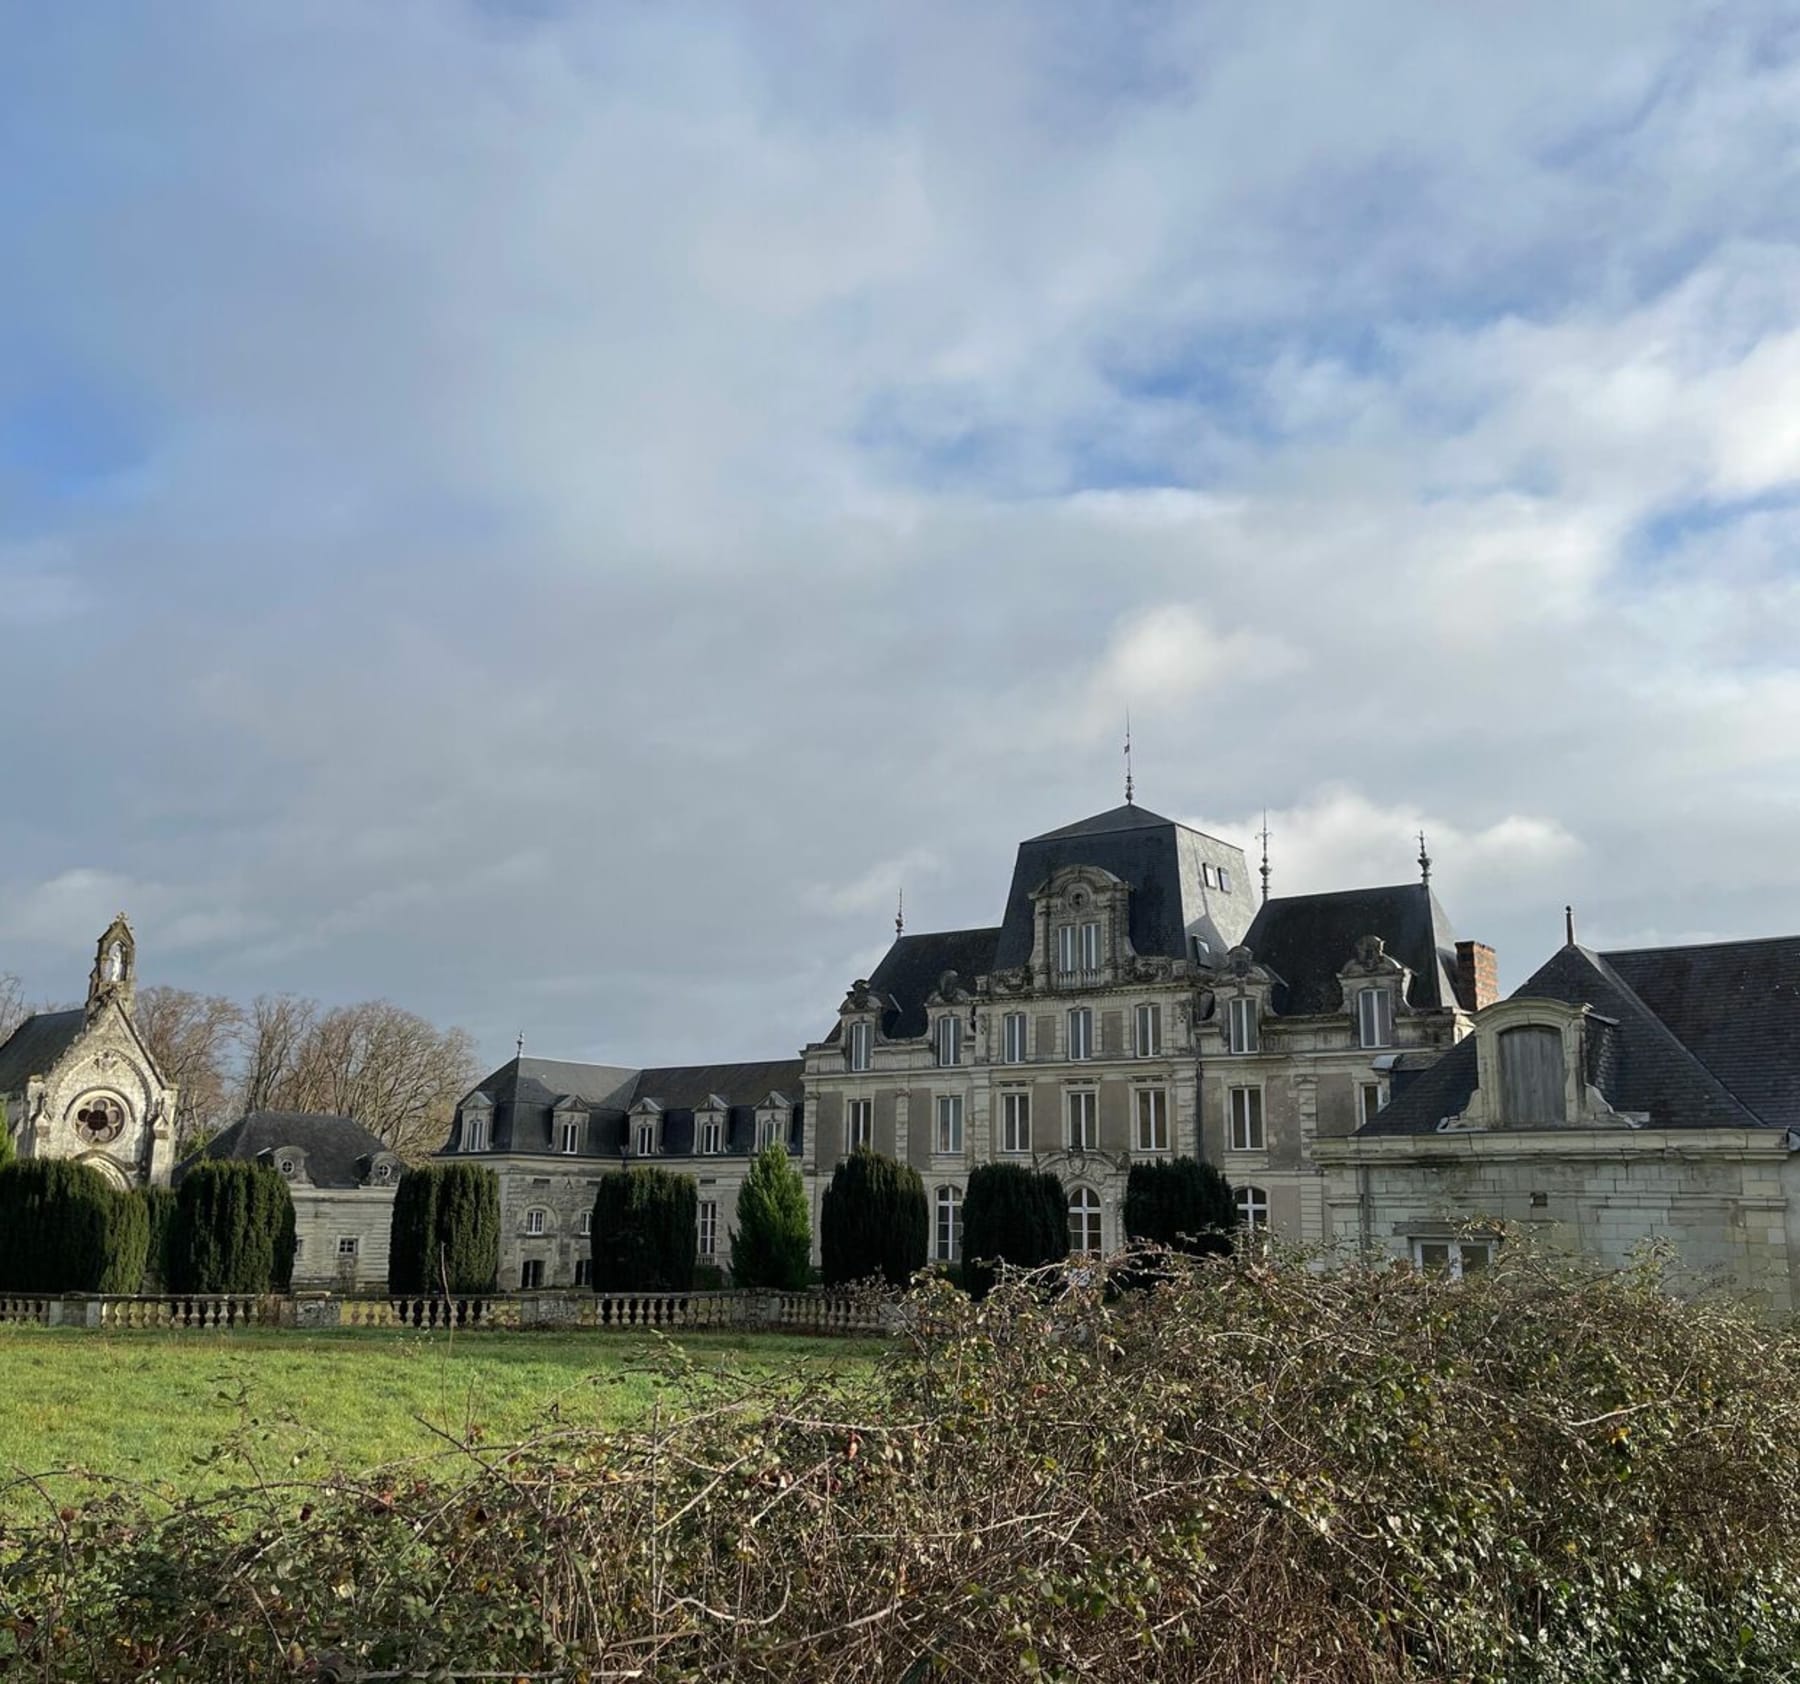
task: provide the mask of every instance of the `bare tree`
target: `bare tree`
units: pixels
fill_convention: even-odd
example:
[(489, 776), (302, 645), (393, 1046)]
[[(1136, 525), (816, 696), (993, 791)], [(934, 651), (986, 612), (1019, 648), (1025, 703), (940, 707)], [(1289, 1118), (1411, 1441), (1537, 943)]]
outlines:
[(303, 1109), (293, 1102), (300, 1054), (319, 1017), (317, 1003), (291, 995), (258, 995), (242, 1018), (239, 1041), (240, 1073), (238, 1108), (241, 1114), (279, 1108)]
[(474, 1079), (473, 1043), (461, 1029), (441, 1030), (418, 1015), (386, 1001), (373, 1001), (314, 1013), (294, 1047), (286, 1069), (272, 1089), (278, 1108), (352, 1116), (403, 1157), (419, 1160), (438, 1149), (446, 1137), (456, 1101)]
[(178, 1087), (175, 1123), (178, 1148), (185, 1149), (202, 1141), (230, 1122), (234, 1104), (234, 1058), (244, 1017), (242, 1009), (229, 998), (162, 985), (139, 990), (134, 1013), (136, 1026), (166, 1078)]
[(23, 985), (19, 977), (11, 973), (0, 973), (0, 1045), (5, 1042), (30, 1013), (25, 1004)]

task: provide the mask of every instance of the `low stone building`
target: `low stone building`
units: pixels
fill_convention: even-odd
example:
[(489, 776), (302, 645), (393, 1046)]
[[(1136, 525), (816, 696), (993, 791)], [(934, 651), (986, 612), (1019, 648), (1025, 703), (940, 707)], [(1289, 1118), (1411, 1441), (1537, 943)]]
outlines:
[(174, 1164), (177, 1089), (164, 1076), (134, 1022), (136, 951), (131, 928), (121, 913), (100, 938), (83, 1008), (36, 1014), (26, 1019), (0, 1048), (0, 1097), (19, 1158), (72, 1157), (93, 1167), (117, 1188), (168, 1184)]
[(587, 1284), (591, 1271), (591, 1218), (597, 1181), (607, 1171), (653, 1163), (694, 1177), (698, 1185), (698, 1255), (701, 1266), (727, 1266), (738, 1193), (755, 1152), (779, 1141), (797, 1158), (803, 1147), (800, 1060), (645, 1069), (520, 1057), (493, 1072), (459, 1102), (443, 1155), (478, 1157), (499, 1177), (501, 1210), (500, 1286), (512, 1290)]
[(1458, 1274), (1490, 1262), (1501, 1226), (1611, 1266), (1623, 1266), (1646, 1241), (1665, 1241), (1672, 1252), (1672, 1280), (1684, 1290), (1726, 1289), (1777, 1310), (1800, 1308), (1800, 937), (1603, 953), (1568, 944), (1510, 997), (1478, 1014), (1471, 1034), (1428, 1070), (1402, 1073), (1388, 1106), (1351, 1138), (1320, 1142), (1314, 1151), (1326, 1174), (1327, 1235), (1349, 1251), (1382, 1252)]
[(394, 1193), (405, 1165), (381, 1140), (352, 1119), (328, 1115), (258, 1111), (233, 1124), (177, 1167), (174, 1178), (176, 1186), (195, 1164), (204, 1160), (235, 1159), (264, 1163), (287, 1179), (294, 1204), (297, 1247), (293, 1275), (295, 1288), (377, 1293), (386, 1289)]

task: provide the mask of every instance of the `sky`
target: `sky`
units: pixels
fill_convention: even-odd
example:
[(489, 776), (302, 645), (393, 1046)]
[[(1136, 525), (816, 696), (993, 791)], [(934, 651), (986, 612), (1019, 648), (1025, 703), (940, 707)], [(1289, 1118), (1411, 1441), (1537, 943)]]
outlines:
[(1267, 809), (1276, 893), (1414, 880), (1420, 827), (1457, 933), (1494, 943), (1509, 987), (1557, 948), (1568, 902), (1597, 948), (1800, 932), (1800, 13), (1769, 3), (1182, 4), (991, 0), (860, 6), (191, 0), (0, 1), (0, 963), (41, 999), (80, 997), (96, 937), (116, 910), (134, 919), (142, 979), (224, 993), (389, 999), (473, 1032), (481, 1051), (650, 1064), (793, 1055), (884, 951), (901, 885), (912, 931), (997, 922), (1018, 840), (1117, 804), (1128, 709), (1139, 803), (1253, 849)]

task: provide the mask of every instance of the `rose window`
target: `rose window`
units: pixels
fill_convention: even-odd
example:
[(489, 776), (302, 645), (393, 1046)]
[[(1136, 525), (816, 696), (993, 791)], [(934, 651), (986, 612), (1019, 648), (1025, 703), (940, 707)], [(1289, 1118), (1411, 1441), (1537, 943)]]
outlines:
[(122, 1133), (126, 1120), (124, 1108), (117, 1100), (109, 1096), (97, 1095), (83, 1100), (76, 1112), (77, 1130), (86, 1141), (96, 1144), (110, 1143)]

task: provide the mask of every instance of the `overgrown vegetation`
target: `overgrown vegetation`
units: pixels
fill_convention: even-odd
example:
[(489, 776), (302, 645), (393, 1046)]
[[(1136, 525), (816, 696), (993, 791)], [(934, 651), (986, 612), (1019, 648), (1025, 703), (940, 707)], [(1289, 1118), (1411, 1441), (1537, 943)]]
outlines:
[(923, 1184), (915, 1168), (862, 1146), (838, 1163), (822, 1199), (820, 1230), (823, 1281), (829, 1287), (879, 1277), (896, 1287), (905, 1287), (926, 1262), (928, 1243), (928, 1208)]
[(810, 1283), (810, 1227), (804, 1183), (785, 1146), (778, 1141), (759, 1151), (739, 1191), (731, 1250), (731, 1270), (734, 1286), (799, 1291)]
[(239, 1160), (202, 1160), (187, 1170), (179, 1188), (168, 1248), (170, 1290), (179, 1293), (263, 1293), (288, 1290), (295, 1249), (295, 1220), (291, 1194), (284, 1178), (269, 1165)]
[(448, 1287), (450, 1294), (484, 1294), (495, 1290), (499, 1266), (500, 1211), (498, 1178), (492, 1170), (476, 1163), (431, 1163), (406, 1170), (398, 1183), (391, 1217), (388, 1274), (389, 1292), (403, 1295), (436, 1294)]
[(689, 1407), (634, 1430), (593, 1433), (554, 1419), (519, 1445), (471, 1445), (459, 1490), (397, 1470), (304, 1490), (273, 1481), (161, 1514), (122, 1499), (70, 1507), (0, 1541), (0, 1644), (16, 1648), (15, 1675), (46, 1680), (319, 1675), (639, 1676), (658, 1679), (1180, 1679), (1252, 1684), (1597, 1684), (1607, 1680), (1791, 1680), (1800, 1650), (1800, 1341), (1729, 1305), (1674, 1302), (1650, 1275), (1590, 1277), (1509, 1249), (1513, 1256), (1460, 1283), (1393, 1269), (1317, 1272), (1252, 1256), (1158, 1259), (1159, 1286), (1115, 1295), (1095, 1268), (1002, 1278), (982, 1303), (929, 1278), (908, 1300), (908, 1332), (873, 1376), (796, 1377), (730, 1392), (669, 1359)]
[(1022, 1165), (1002, 1162), (977, 1165), (970, 1174), (962, 1208), (963, 1230), (964, 1283), (977, 1298), (987, 1293), (996, 1277), (996, 1262), (1030, 1270), (1066, 1256), (1069, 1248), (1067, 1204), (1061, 1181), (1053, 1173), (1032, 1171)]
[(698, 1188), (695, 1178), (652, 1166), (639, 1166), (602, 1176), (597, 1186), (592, 1221), (592, 1280), (595, 1291), (691, 1291), (696, 1265)]

